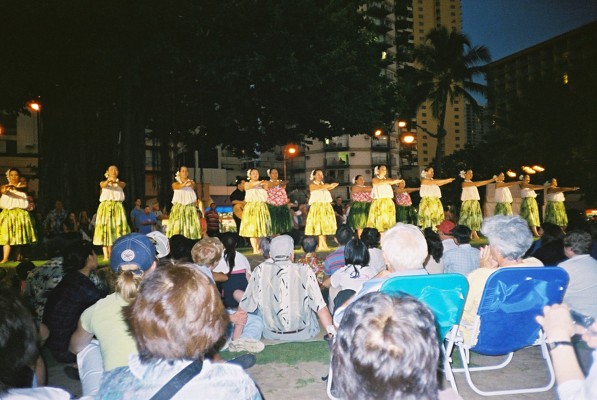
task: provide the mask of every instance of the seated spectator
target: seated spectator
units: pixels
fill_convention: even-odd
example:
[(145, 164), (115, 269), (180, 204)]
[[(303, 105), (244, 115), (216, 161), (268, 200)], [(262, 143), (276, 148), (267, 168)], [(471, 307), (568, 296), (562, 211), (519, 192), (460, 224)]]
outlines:
[(379, 232), (376, 228), (364, 228), (361, 234), (360, 239), (364, 242), (368, 249), (370, 258), (369, 266), (375, 269), (378, 273), (386, 269), (386, 264), (384, 259), (383, 254), (380, 248), (380, 242), (381, 236)]
[(154, 226), (157, 224), (157, 220), (155, 216), (151, 210), (150, 206), (146, 205), (144, 208), (142, 213), (135, 219), (137, 227), (139, 233), (146, 234), (150, 233), (154, 230)]
[(259, 242), (260, 250), (263, 256), (266, 261), (271, 261), (269, 253), (271, 238), (269, 237), (262, 237)]
[(166, 258), (170, 253), (170, 246), (169, 239), (162, 232), (158, 231), (152, 231), (146, 235), (155, 247), (156, 251), (156, 257), (160, 260)]
[(216, 209), (216, 204), (211, 202), (209, 210), (205, 212), (205, 217), (207, 224), (207, 235), (210, 237), (218, 237), (220, 228), (220, 218), (219, 214)]
[(489, 244), (480, 250), (480, 267), (469, 274), (467, 278), (469, 285), (469, 290), (465, 304), (460, 326), (460, 330), (466, 342), (473, 346), (477, 341), (476, 337), (471, 337), (477, 318), (477, 310), (488, 278), (497, 268), (508, 267), (532, 267), (544, 266), (539, 259), (531, 258), (521, 259), (532, 243), (533, 236), (527, 222), (519, 216), (511, 216), (498, 215), (484, 219), (481, 230), (482, 234), (487, 237)]
[(68, 350), (71, 336), (76, 329), (78, 321), (83, 311), (95, 303), (100, 299), (106, 296), (107, 292), (96, 287), (89, 277), (90, 273), (98, 267), (97, 257), (90, 242), (81, 240), (70, 245), (65, 251), (64, 264), (64, 270), (66, 274), (62, 280), (50, 293), (43, 313), (43, 322), (48, 328), (50, 332), (46, 345), (51, 351), (56, 360), (63, 363), (71, 363), (76, 361), (75, 355)]
[(334, 311), (334, 322), (336, 326), (339, 326), (347, 306), (352, 302), (358, 299), (368, 293), (374, 292), (379, 290), (384, 281), (390, 277), (412, 275), (426, 275), (427, 273), (422, 264), (427, 256), (427, 244), (422, 232), (417, 226), (401, 223), (397, 223), (396, 225), (385, 232), (381, 242), (383, 255), (386, 261), (388, 270), (379, 274), (379, 276), (364, 283), (359, 291), (346, 303)]
[(470, 241), (471, 231), (467, 226), (461, 225), (457, 225), (451, 232), (457, 247), (444, 252), (443, 257), (444, 273), (458, 273), (466, 276), (480, 266), (480, 251), (469, 244)]
[(169, 241), (170, 245), (170, 257), (174, 260), (181, 262), (192, 262), (192, 257), (191, 252), (193, 247), (199, 240), (191, 239), (187, 238), (179, 234), (177, 234), (170, 237)]
[(61, 389), (48, 387), (33, 387), (37, 380), (34, 374), (34, 367), (39, 356), (38, 337), (36, 322), (28, 308), (16, 294), (4, 287), (0, 286), (0, 397), (4, 400), (41, 399), (67, 400), (71, 398), (70, 394)]
[(444, 269), (443, 262), (443, 255), (444, 251), (442, 242), (439, 236), (431, 227), (424, 228), (424, 234), (427, 245), (428, 251), (428, 255), (423, 264), (425, 268), (429, 274), (438, 274), (443, 273)]
[(226, 308), (237, 308), (239, 302), (242, 297), (247, 286), (251, 271), (250, 263), (246, 257), (240, 253), (236, 251), (239, 237), (237, 233), (233, 232), (225, 232), (220, 235), (220, 239), (225, 249), (223, 255), (214, 269), (213, 272), (221, 273), (227, 275), (227, 280), (222, 283), (223, 293), (223, 301)]
[[(95, 396), (99, 387), (102, 372), (128, 365), (129, 354), (137, 354), (136, 346), (122, 315), (123, 308), (133, 302), (137, 295), (140, 284), (144, 278), (156, 268), (156, 252), (155, 247), (145, 235), (138, 233), (131, 233), (117, 239), (113, 246), (110, 258), (110, 267), (118, 276), (116, 286), (116, 292), (100, 300), (82, 313), (76, 330), (71, 337), (69, 349), (73, 354), (78, 354), (77, 358), (84, 396)], [(92, 342), (94, 335), (97, 340)]]
[[(98, 399), (128, 398), (149, 399), (164, 387), (174, 387), (168, 382), (174, 377), (181, 380), (189, 371), (188, 366), (193, 364), (195, 374), (180, 387), (169, 392), (166, 398), (179, 399), (201, 398), (212, 399), (261, 399), (261, 395), (251, 378), (238, 366), (227, 363), (215, 363), (203, 357), (224, 334), (229, 320), (216, 288), (205, 274), (199, 271), (194, 265), (166, 262), (143, 280), (137, 297), (133, 303), (125, 308), (125, 316), (137, 345), (139, 355), (130, 358), (128, 366), (114, 369), (104, 374), (98, 395)], [(169, 310), (169, 312), (156, 312), (159, 310)]]
[(339, 296), (340, 300), (339, 305), (343, 304), (350, 296), (359, 291), (363, 283), (375, 277), (379, 271), (369, 265), (370, 261), (370, 257), (368, 249), (364, 242), (358, 239), (352, 239), (345, 247), (345, 254), (346, 266), (337, 271), (328, 281), (331, 286), (330, 295), (330, 304), (334, 304), (334, 310), (337, 304), (334, 302), (336, 295), (348, 290), (349, 295)]
[[(267, 339), (292, 341), (311, 339), (319, 333), (320, 327), (317, 315), (330, 335), (335, 333), (330, 314), (323, 298), (313, 271), (307, 265), (294, 263), (294, 244), (292, 238), (287, 235), (281, 235), (272, 239), (270, 253), (274, 263), (264, 262), (254, 269), (239, 307), (239, 311), (253, 312), (258, 309), (263, 319), (263, 336)], [(233, 338), (237, 338), (240, 333), (236, 329)]]
[(442, 242), (443, 248), (444, 253), (449, 250), (453, 249), (457, 247), (452, 234), (452, 231), (456, 225), (455, 223), (449, 220), (443, 220), (440, 224), (436, 226), (439, 237)]
[(554, 266), (567, 259), (566, 254), (565, 256), (563, 242), (564, 234), (560, 226), (549, 223), (543, 223), (541, 226), (542, 233), (541, 237), (536, 241), (541, 242), (539, 247), (532, 252), (531, 256), (541, 261), (545, 265)]
[(79, 223), (75, 212), (69, 212), (66, 219), (64, 221), (62, 225), (62, 231), (65, 233), (78, 233), (80, 230)]
[[(597, 335), (597, 322), (587, 329), (573, 324), (568, 305), (556, 305), (544, 307), (544, 316), (538, 316), (537, 321), (542, 327), (545, 334), (554, 368), (556, 378), (558, 398), (562, 400), (588, 400), (597, 398), (597, 366), (595, 362), (597, 355)], [(593, 362), (587, 377), (584, 376), (576, 357), (572, 346), (571, 339), (575, 334), (582, 334), (582, 338), (593, 350)]]
[(347, 399), (462, 399), (451, 388), (441, 393), (438, 381), (439, 348), (438, 339), (433, 313), (423, 304), (411, 296), (397, 297), (375, 292), (363, 296), (348, 307), (339, 328), (332, 352), (333, 381), (337, 397)]
[(318, 238), (315, 236), (304, 236), (302, 242), (302, 248), (304, 252), (304, 255), (298, 262), (302, 264), (308, 265), (314, 273), (320, 285), (324, 282), (324, 264), (322, 260), (317, 256), (316, 251), (318, 243)]
[(334, 240), (339, 246), (338, 248), (327, 256), (324, 263), (324, 272), (327, 277), (331, 276), (335, 272), (339, 269), (345, 266), (344, 251), (344, 247), (353, 237), (354, 233), (350, 226), (343, 224), (338, 227), (335, 235)]
[(29, 273), (35, 269), (35, 265), (30, 260), (26, 260), (20, 262), (15, 268), (15, 274), (13, 277), (13, 289), (17, 291), (21, 295), (23, 295), (26, 287), (26, 281)]

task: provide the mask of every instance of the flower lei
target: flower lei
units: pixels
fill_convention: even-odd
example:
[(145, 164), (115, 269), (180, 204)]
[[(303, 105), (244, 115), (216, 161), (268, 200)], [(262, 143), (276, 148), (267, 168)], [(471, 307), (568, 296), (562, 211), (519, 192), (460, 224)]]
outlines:
[(316, 172), (316, 170), (312, 170), (310, 176), (310, 180), (313, 181), (314, 181), (315, 176)]
[(427, 179), (427, 174), (425, 170), (422, 170), (420, 174), (421, 178)]
[(175, 175), (175, 179), (178, 183), (182, 184), (183, 183), (181, 178), (180, 177), (180, 171), (177, 171)]
[[(104, 175), (106, 179), (109, 179), (109, 174), (107, 169)], [(117, 177), (115, 181), (117, 184), (119, 181), (119, 180)]]
[(251, 180), (250, 176), (252, 169), (248, 169), (247, 172), (247, 177), (248, 181), (252, 181)]
[(462, 169), (459, 173), (459, 176), (463, 179), (465, 179), (466, 172), (463, 170)]
[(374, 175), (377, 176), (378, 176), (379, 172), (379, 166), (375, 166), (374, 169)]

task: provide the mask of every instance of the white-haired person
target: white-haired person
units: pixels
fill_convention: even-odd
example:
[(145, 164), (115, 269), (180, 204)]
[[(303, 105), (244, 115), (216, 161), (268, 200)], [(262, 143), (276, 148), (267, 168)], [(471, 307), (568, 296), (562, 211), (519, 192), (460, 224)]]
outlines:
[(271, 235), (277, 235), (292, 232), (293, 222), (292, 216), (288, 206), (289, 200), (286, 191), (287, 182), (279, 179), (279, 172), (277, 168), (272, 168), (267, 170), (267, 174), (270, 179), (267, 185), (267, 205), (271, 219)]
[(190, 239), (200, 239), (202, 236), (202, 231), (195, 206), (197, 200), (197, 196), (195, 192), (195, 182), (190, 178), (187, 166), (181, 166), (177, 172), (175, 178), (175, 182), (172, 183), (173, 195), (172, 203), (173, 205), (169, 216), (167, 234), (169, 238), (175, 235), (180, 234)]
[(547, 204), (545, 214), (544, 222), (552, 223), (564, 229), (568, 224), (568, 220), (564, 203), (565, 199), (564, 193), (570, 191), (575, 191), (581, 189), (578, 187), (559, 187), (558, 182), (556, 178), (552, 178), (549, 183), (549, 188), (548, 186), (546, 198)]
[(88, 308), (81, 314), (77, 328), (70, 338), (69, 350), (76, 355), (83, 392), (84, 396), (96, 396), (99, 388), (102, 373), (128, 364), (129, 355), (137, 353), (136, 345), (124, 320), (122, 313), (123, 308), (133, 302), (137, 296), (140, 284), (145, 277), (155, 270), (157, 263), (156, 248), (148, 237), (139, 233), (131, 233), (116, 240), (113, 247), (110, 260), (110, 266), (113, 272), (117, 274), (116, 291)]
[(244, 187), (246, 193), (245, 198), (246, 204), (243, 211), (239, 235), (243, 237), (249, 237), (254, 254), (260, 254), (259, 245), (260, 238), (269, 236), (271, 233), (271, 218), (266, 201), (268, 196), (267, 190), (268, 182), (264, 180), (259, 179), (260, 175), (258, 169), (252, 168), (247, 171), (247, 180)]
[(520, 185), (521, 189), (520, 194), (522, 200), (520, 212), (520, 216), (527, 221), (532, 232), (535, 237), (539, 237), (540, 236), (537, 229), (541, 224), (539, 216), (539, 211), (536, 199), (537, 195), (536, 190), (545, 189), (545, 186), (537, 185), (532, 185), (530, 182), (531, 178), (527, 173), (524, 177), (520, 176), (521, 180)]
[(480, 197), (478, 187), (484, 186), (495, 181), (496, 178), (480, 181), (472, 182), (473, 174), (472, 168), (465, 171), (460, 171), (460, 176), (463, 180), (462, 187), (460, 216), (457, 224), (467, 226), (471, 231), (471, 238), (475, 240), (479, 239), (477, 233), (480, 229), (483, 216), (480, 204)]
[(402, 180), (398, 179), (391, 179), (387, 178), (387, 166), (382, 164), (374, 167), (374, 176), (372, 180), (372, 184), (373, 188), (371, 192), (372, 201), (367, 222), (367, 227), (376, 228), (382, 234), (396, 224), (396, 211), (393, 199), (394, 195), (392, 187)]
[(344, 399), (425, 399), (455, 400), (462, 398), (451, 389), (442, 392), (438, 381), (439, 347), (434, 315), (424, 304), (411, 296), (392, 296), (377, 292), (367, 294), (351, 304), (347, 309), (344, 318), (337, 331), (337, 336), (332, 349), (332, 376), (337, 398)]
[[(568, 305), (564, 304), (557, 304), (544, 307), (544, 315), (536, 318), (545, 334), (556, 378), (558, 398), (562, 400), (588, 400), (597, 399), (597, 359), (597, 323), (593, 322), (593, 324), (586, 328), (573, 322)], [(582, 334), (582, 338), (592, 350), (593, 361), (586, 378), (575, 354), (572, 338)]]
[(333, 319), (336, 326), (339, 326), (347, 306), (354, 301), (368, 293), (378, 291), (385, 280), (391, 277), (397, 276), (418, 275), (426, 275), (428, 274), (422, 264), (428, 256), (427, 243), (423, 234), (419, 228), (409, 224), (397, 223), (395, 226), (387, 231), (381, 240), (381, 246), (383, 254), (387, 264), (387, 271), (383, 271), (375, 278), (364, 283), (359, 291), (343, 305), (335, 310)]
[(309, 186), (310, 193), (309, 202), (310, 207), (307, 217), (304, 234), (308, 236), (318, 236), (318, 247), (320, 251), (325, 251), (329, 250), (326, 240), (326, 235), (335, 235), (337, 228), (337, 224), (335, 214), (331, 204), (332, 200), (330, 192), (338, 186), (338, 183), (325, 184), (323, 180), (324, 176), (322, 169), (316, 169), (311, 172), (310, 178), (311, 182)]
[(363, 175), (356, 175), (353, 180), (353, 185), (351, 188), (351, 197), (352, 201), (347, 218), (347, 224), (356, 232), (359, 238), (367, 223), (372, 200), (371, 194), (372, 188), (365, 185), (365, 181)]
[(423, 229), (431, 226), (434, 230), (444, 219), (444, 213), (443, 206), (441, 202), (441, 191), (440, 186), (453, 182), (455, 178), (439, 179), (434, 179), (434, 169), (431, 167), (426, 167), (421, 173), (421, 181), (420, 192), (421, 200), (419, 204), (418, 221), (418, 225)]
[(480, 268), (474, 270), (467, 277), (470, 286), (461, 320), (460, 329), (466, 341), (475, 344), (477, 338), (471, 337), (480, 301), (488, 278), (498, 268), (527, 267), (540, 267), (544, 264), (539, 260), (532, 257), (524, 259), (522, 258), (533, 242), (533, 236), (526, 221), (519, 216), (508, 216), (498, 215), (484, 219), (480, 232), (487, 237), (489, 244), (480, 249)]
[(186, 399), (199, 397), (209, 399), (226, 399), (230, 398), (250, 400), (262, 398), (259, 391), (249, 376), (236, 364), (212, 362), (204, 357), (209, 352), (225, 333), (229, 320), (217, 290), (208, 277), (192, 264), (166, 262), (143, 280), (137, 297), (133, 303), (125, 308), (124, 315), (137, 345), (138, 355), (130, 357), (127, 366), (114, 369), (104, 374), (97, 399), (129, 398), (148, 399), (161, 391), (163, 398)]

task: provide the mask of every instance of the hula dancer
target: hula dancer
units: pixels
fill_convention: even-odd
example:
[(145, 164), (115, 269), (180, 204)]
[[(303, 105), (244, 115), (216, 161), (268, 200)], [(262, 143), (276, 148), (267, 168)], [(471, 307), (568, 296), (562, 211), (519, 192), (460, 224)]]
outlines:
[(202, 239), (202, 231), (195, 204), (197, 200), (197, 196), (195, 190), (196, 184), (189, 176), (188, 168), (182, 165), (177, 172), (175, 178), (175, 182), (172, 183), (172, 188), (174, 192), (172, 202), (173, 203), (168, 222), (167, 235), (170, 239), (173, 235), (179, 234), (191, 239)]
[(371, 193), (372, 188), (364, 185), (365, 181), (363, 175), (357, 175), (353, 180), (353, 185), (351, 189), (351, 194), (352, 202), (347, 219), (347, 223), (351, 228), (357, 232), (358, 238), (366, 226), (372, 200)]
[(268, 187), (268, 181), (259, 181), (259, 171), (253, 168), (247, 171), (247, 176), (248, 180), (245, 184), (245, 198), (246, 204), (243, 211), (239, 235), (250, 238), (250, 242), (253, 250), (253, 254), (260, 254), (259, 243), (260, 238), (265, 237), (271, 234), (271, 218), (266, 201), (268, 196), (267, 191), (264, 189)]
[(420, 191), (421, 201), (419, 205), (418, 223), (422, 230), (423, 229), (430, 227), (435, 230), (438, 225), (444, 220), (444, 213), (443, 206), (441, 202), (441, 193), (440, 186), (453, 182), (455, 178), (450, 178), (439, 180), (434, 180), (434, 169), (431, 167), (426, 167), (421, 173), (421, 182)]
[(567, 226), (568, 220), (564, 203), (565, 199), (564, 192), (579, 190), (579, 187), (558, 187), (558, 183), (556, 178), (551, 178), (550, 185), (547, 189), (547, 194), (546, 196), (547, 204), (544, 222), (548, 222), (559, 226), (563, 229)]
[(3, 257), (0, 263), (4, 263), (8, 262), (11, 250), (11, 246), (18, 246), (36, 242), (36, 236), (28, 210), (29, 202), (27, 199), (27, 185), (20, 181), (20, 171), (15, 168), (10, 168), (6, 173), (8, 183), (1, 186), (1, 190), (0, 207), (4, 209), (0, 214), (0, 243), (3, 247)]
[(508, 183), (504, 182), (505, 176), (502, 171), (496, 178), (494, 200), (496, 203), (494, 215), (507, 215), (505, 216), (513, 215), (512, 206), (511, 206), (513, 199), (509, 187), (518, 184), (516, 181)]
[(470, 169), (466, 171), (460, 171), (460, 177), (464, 179), (462, 183), (462, 189), (461, 200), (462, 202), (458, 224), (466, 226), (471, 230), (471, 238), (475, 240), (479, 239), (477, 232), (481, 228), (481, 224), (483, 217), (480, 205), (480, 196), (478, 191), (478, 187), (487, 185), (490, 183), (495, 182), (496, 178), (474, 182), (472, 181), (473, 175), (473, 171)]
[(277, 168), (272, 168), (266, 171), (271, 180), (268, 182), (267, 197), (267, 204), (271, 219), (271, 235), (277, 235), (293, 231), (292, 230), (293, 224), (292, 216), (288, 207), (288, 202), (289, 202), (286, 191), (287, 182), (278, 179), (279, 175)]
[(394, 192), (395, 193), (394, 200), (396, 204), (396, 222), (399, 222), (416, 225), (417, 223), (417, 215), (416, 211), (412, 205), (412, 201), (409, 193), (420, 190), (420, 188), (406, 188), (406, 183), (404, 180), (400, 180), (397, 185), (397, 187)]
[(310, 179), (312, 182), (309, 186), (310, 192), (309, 205), (310, 205), (305, 228), (305, 235), (310, 236), (318, 236), (318, 247), (320, 251), (324, 251), (329, 250), (326, 240), (326, 235), (335, 235), (337, 228), (335, 214), (331, 205), (332, 199), (330, 191), (337, 187), (339, 183), (325, 184), (323, 181), (323, 170), (316, 169), (311, 172)]
[(539, 236), (537, 229), (540, 225), (540, 221), (538, 207), (536, 199), (537, 194), (534, 190), (545, 189), (545, 186), (530, 184), (530, 175), (526, 174), (523, 178), (521, 175), (522, 182), (520, 182), (521, 192), (520, 192), (522, 200), (520, 215), (522, 218), (526, 220), (535, 237)]
[(122, 189), (127, 185), (118, 179), (119, 170), (115, 165), (110, 165), (105, 174), (106, 180), (100, 182), (101, 194), (99, 199), (100, 203), (97, 211), (96, 224), (93, 241), (94, 245), (102, 246), (103, 252), (104, 260), (109, 260), (111, 253), (113, 243), (120, 237), (131, 232), (127, 222), (126, 215), (122, 203), (126, 197)]
[(391, 185), (394, 185), (401, 181), (400, 179), (392, 180), (386, 179), (387, 169), (386, 165), (379, 165), (374, 168), (374, 177), (372, 181), (373, 188), (371, 194), (373, 201), (372, 201), (367, 222), (367, 227), (376, 228), (381, 234), (396, 224), (396, 209), (393, 201), (394, 195)]

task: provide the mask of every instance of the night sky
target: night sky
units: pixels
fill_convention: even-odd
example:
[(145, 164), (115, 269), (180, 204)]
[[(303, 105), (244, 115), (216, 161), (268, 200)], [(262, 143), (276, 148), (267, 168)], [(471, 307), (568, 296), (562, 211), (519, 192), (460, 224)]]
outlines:
[(461, 0), (462, 8), (463, 30), (469, 37), (473, 45), (484, 45), (489, 48), (493, 60), (497, 60), (511, 54), (549, 39), (593, 21), (597, 20), (597, 0)]

